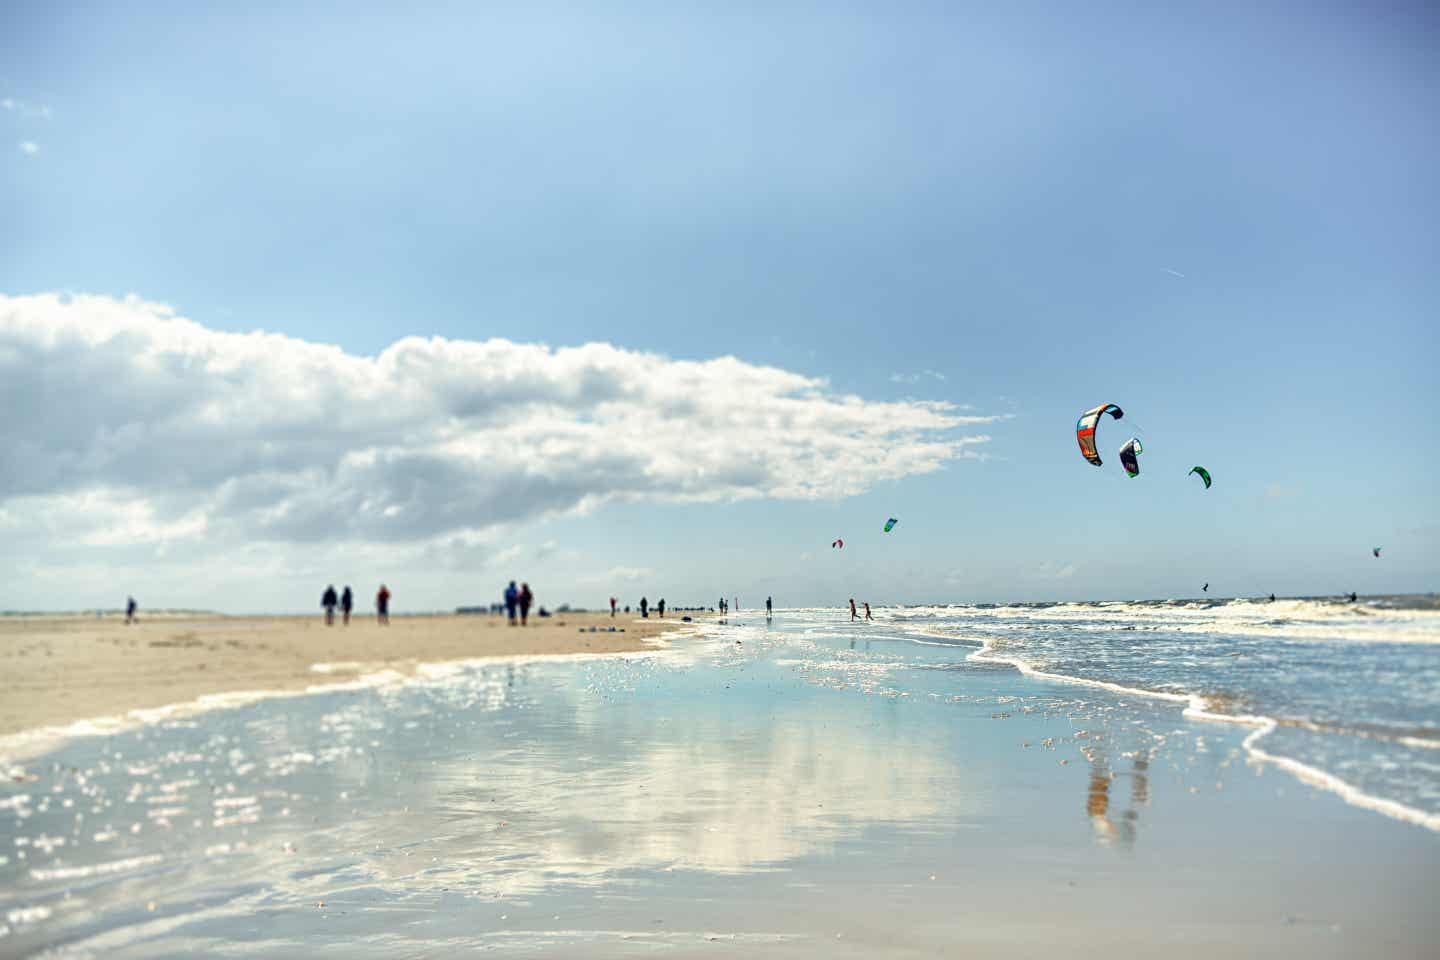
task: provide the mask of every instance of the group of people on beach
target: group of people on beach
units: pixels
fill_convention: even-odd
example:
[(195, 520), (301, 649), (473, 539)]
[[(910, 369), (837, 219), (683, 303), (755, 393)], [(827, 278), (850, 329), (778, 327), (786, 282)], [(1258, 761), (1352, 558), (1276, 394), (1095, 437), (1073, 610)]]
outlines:
[[(328, 585), (322, 596), (321, 604), (325, 611), (325, 622), (327, 626), (333, 625), (335, 621), (335, 612), (337, 605), (341, 611), (343, 625), (349, 624), (354, 604), (354, 596), (350, 586), (346, 585), (338, 596), (333, 585)], [(388, 625), (388, 605), (391, 594), (386, 585), (381, 584), (375, 599), (377, 622), (381, 625)]]
[[(849, 601), (850, 618), (851, 622), (855, 622), (859, 617), (857, 610), (855, 598), (851, 597)], [(864, 620), (871, 621), (874, 619), (872, 615), (870, 605), (866, 602), (862, 602), (864, 609)]]
[(517, 609), (519, 614), (518, 625), (524, 626), (528, 624), (528, 617), (530, 609), (534, 601), (534, 595), (527, 583), (521, 583), (517, 589), (516, 581), (511, 580), (504, 592), (504, 604), (507, 612), (509, 625), (513, 626), (517, 625)]

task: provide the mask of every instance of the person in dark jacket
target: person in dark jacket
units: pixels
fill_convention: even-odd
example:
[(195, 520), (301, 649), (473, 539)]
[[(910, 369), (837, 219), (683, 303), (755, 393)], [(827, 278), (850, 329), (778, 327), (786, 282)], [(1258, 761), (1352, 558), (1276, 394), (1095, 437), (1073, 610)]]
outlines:
[(338, 601), (336, 592), (333, 585), (328, 585), (322, 596), (322, 606), (325, 610), (325, 619), (326, 625), (333, 625), (335, 608)]
[(346, 585), (343, 589), (340, 599), (340, 608), (342, 612), (342, 618), (343, 624), (348, 626), (353, 608), (353, 594), (350, 586)]
[(520, 621), (522, 626), (527, 625), (528, 617), (528, 613), (534, 600), (534, 596), (527, 583), (522, 583), (518, 597), (518, 603), (520, 611)]

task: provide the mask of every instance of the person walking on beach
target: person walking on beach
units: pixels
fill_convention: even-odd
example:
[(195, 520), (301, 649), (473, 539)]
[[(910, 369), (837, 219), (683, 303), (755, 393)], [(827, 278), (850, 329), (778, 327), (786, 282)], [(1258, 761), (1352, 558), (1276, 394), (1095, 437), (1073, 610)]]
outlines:
[(857, 621), (858, 617), (855, 601), (852, 596), (849, 600), (850, 618), (851, 622)]
[(389, 621), (388, 616), (388, 605), (391, 594), (386, 585), (382, 584), (379, 589), (376, 596), (376, 602), (377, 622), (381, 625), (388, 625)]
[(768, 621), (772, 616), (772, 602), (773, 598), (767, 595), (766, 604), (766, 617)]
[(617, 598), (613, 596), (609, 598), (610, 608), (612, 619), (616, 616)]
[(659, 601), (657, 606), (658, 616), (663, 618), (665, 613), (665, 601), (663, 597)]
[(648, 600), (646, 597), (642, 596), (639, 606), (642, 618), (648, 618)]
[(867, 621), (873, 621), (873, 619), (869, 603), (864, 601), (863, 605), (865, 609), (865, 614), (864, 619)]
[(507, 612), (509, 623), (512, 626), (517, 624), (517, 609), (519, 598), (519, 593), (515, 581), (510, 581), (504, 593), (504, 602)]
[(125, 624), (129, 625), (136, 622), (136, 613), (138, 606), (132, 595), (127, 600)]
[(527, 583), (522, 583), (518, 598), (522, 626), (527, 625), (528, 619), (528, 612), (533, 602), (534, 596)]
[(342, 621), (344, 625), (348, 626), (353, 608), (353, 594), (350, 586), (346, 585), (343, 589), (340, 599), (340, 606), (342, 613)]
[(325, 621), (327, 626), (333, 625), (335, 608), (337, 604), (337, 596), (335, 591), (333, 585), (328, 585), (322, 596), (322, 606), (325, 610)]

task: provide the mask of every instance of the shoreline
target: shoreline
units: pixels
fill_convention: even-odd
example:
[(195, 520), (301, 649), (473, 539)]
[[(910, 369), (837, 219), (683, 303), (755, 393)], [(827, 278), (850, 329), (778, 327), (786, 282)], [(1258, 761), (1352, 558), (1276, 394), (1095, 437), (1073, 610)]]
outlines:
[(667, 638), (695, 628), (679, 620), (588, 613), (557, 615), (511, 629), (502, 618), (483, 615), (394, 616), (386, 627), (369, 618), (327, 628), (320, 617), (164, 616), (125, 626), (122, 621), (68, 616), (0, 620), (0, 668), (7, 680), (0, 701), (0, 760), (43, 752), (46, 745), (74, 736), (111, 733), (161, 719), (235, 706), (262, 699), (405, 682), (443, 664), (496, 659), (545, 659), (644, 653), (664, 647)]
[(1201, 694), (1184, 694), (1153, 690), (1106, 681), (1055, 673), (1039, 669), (1020, 659), (995, 654), (992, 638), (969, 638), (936, 633), (930, 634), (980, 646), (965, 659), (979, 662), (1008, 665), (1024, 676), (1045, 681), (1102, 689), (1114, 694), (1127, 694), (1184, 705), (1180, 712), (1183, 718), (1251, 729), (1240, 744), (1252, 764), (1270, 764), (1282, 770), (1304, 785), (1338, 796), (1345, 804), (1440, 834), (1440, 815), (1428, 813), (1393, 800), (1368, 793), (1327, 771), (1303, 762), (1268, 752), (1257, 744), (1280, 726), (1279, 721), (1270, 716), (1229, 714), (1213, 710), (1211, 700)]

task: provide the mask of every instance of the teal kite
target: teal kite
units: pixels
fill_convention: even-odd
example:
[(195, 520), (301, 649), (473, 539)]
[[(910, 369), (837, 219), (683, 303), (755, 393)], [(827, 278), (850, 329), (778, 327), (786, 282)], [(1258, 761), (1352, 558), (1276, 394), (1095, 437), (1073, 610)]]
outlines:
[(888, 519), (884, 526), (884, 532), (890, 532), (898, 522), (898, 519), (893, 517)]
[(1210, 489), (1212, 481), (1210, 474), (1204, 467), (1198, 465), (1193, 467), (1189, 474), (1198, 474), (1203, 481), (1206, 489)]
[(1122, 464), (1129, 477), (1133, 478), (1139, 475), (1138, 455), (1143, 452), (1143, 446), (1138, 438), (1132, 436), (1119, 451), (1119, 456)]

